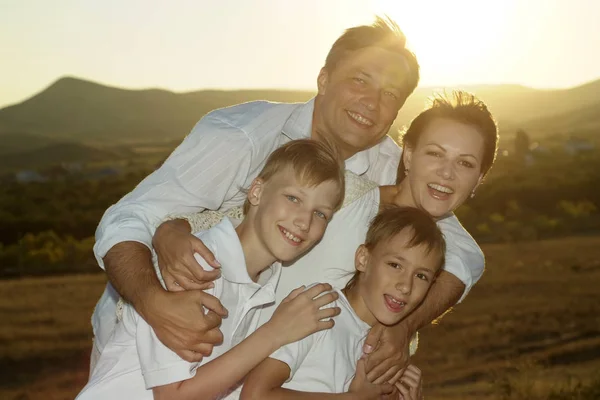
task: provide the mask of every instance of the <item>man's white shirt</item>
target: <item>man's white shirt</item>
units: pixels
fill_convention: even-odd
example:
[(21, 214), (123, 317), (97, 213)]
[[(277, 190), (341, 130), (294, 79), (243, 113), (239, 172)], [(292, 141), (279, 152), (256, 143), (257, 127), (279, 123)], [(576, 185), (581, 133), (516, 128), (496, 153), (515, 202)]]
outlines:
[[(103, 350), (89, 382), (77, 398), (83, 400), (90, 399), (125, 398), (132, 400), (153, 398), (151, 388), (185, 380), (193, 377), (198, 367), (221, 355), (239, 343), (257, 328), (259, 321), (260, 307), (275, 302), (275, 291), (281, 271), (281, 264), (275, 263), (262, 273), (258, 283), (253, 282), (248, 274), (242, 248), (232, 223), (226, 218), (214, 227), (197, 235), (218, 258), (221, 263), (222, 276), (215, 281), (215, 287), (207, 291), (219, 299), (229, 312), (228, 317), (223, 319), (221, 329), (224, 339), (222, 344), (214, 347), (212, 354), (198, 363), (188, 363), (161, 343), (152, 329), (139, 315), (131, 305), (125, 305), (121, 321), (118, 322)], [(198, 258), (205, 269), (212, 269), (202, 259)], [(237, 393), (233, 393), (230, 397), (237, 398)]]
[[(263, 167), (267, 158), (275, 149), (292, 140), (309, 138), (311, 134), (314, 98), (306, 103), (291, 104), (256, 101), (216, 110), (203, 117), (161, 167), (143, 180), (135, 189), (106, 211), (96, 231), (94, 253), (100, 266), (104, 269), (103, 258), (115, 244), (126, 241), (139, 242), (151, 249), (152, 237), (156, 228), (168, 215), (189, 213), (205, 210), (226, 210), (244, 203), (245, 195), (242, 189), (248, 188)], [(359, 175), (363, 175), (380, 184), (394, 184), (401, 151), (393, 140), (386, 136), (378, 145), (356, 154), (345, 163), (347, 169)], [(115, 324), (115, 313), (118, 296), (109, 283), (94, 311), (92, 322), (95, 337), (94, 346), (96, 352), (101, 352)]]

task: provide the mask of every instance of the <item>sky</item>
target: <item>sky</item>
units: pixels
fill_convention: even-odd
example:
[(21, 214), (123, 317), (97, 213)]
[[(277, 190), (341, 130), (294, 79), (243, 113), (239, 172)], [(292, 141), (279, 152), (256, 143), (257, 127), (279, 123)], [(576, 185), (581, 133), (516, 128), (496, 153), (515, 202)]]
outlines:
[(153, 87), (183, 92), (208, 88), (291, 88), (315, 90), (317, 75), (333, 42), (348, 27), (371, 23), (376, 14), (386, 14), (397, 22), (407, 36), (409, 47), (417, 54), (422, 70), (421, 86), (450, 86), (458, 84), (519, 84), (539, 88), (561, 88), (574, 86), (600, 78), (600, 1), (592, 0), (201, 0), (0, 0), (0, 107), (20, 102), (42, 90), (61, 77), (72, 76), (108, 85), (133, 89)]

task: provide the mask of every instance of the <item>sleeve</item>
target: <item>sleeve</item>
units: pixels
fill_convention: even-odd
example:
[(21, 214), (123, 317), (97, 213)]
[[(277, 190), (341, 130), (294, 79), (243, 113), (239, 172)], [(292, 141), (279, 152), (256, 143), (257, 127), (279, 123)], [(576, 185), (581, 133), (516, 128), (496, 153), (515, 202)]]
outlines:
[(453, 274), (465, 284), (465, 290), (459, 302), (462, 302), (469, 292), (472, 287), (480, 279), (483, 274), (485, 266), (484, 254), (476, 242), (462, 226), (455, 215), (454, 215), (437, 222), (444, 235), (446, 242), (446, 258), (444, 268), (446, 271)]
[(104, 214), (96, 231), (96, 242), (94, 246), (94, 253), (100, 266), (104, 268), (102, 259), (115, 244), (125, 241), (133, 241), (141, 243), (151, 248), (152, 236), (156, 227), (168, 214), (180, 214), (209, 209), (217, 209), (226, 200), (237, 194), (244, 185), (250, 169), (253, 147), (251, 141), (242, 130), (223, 121), (213, 113), (200, 120), (182, 143), (178, 146), (161, 167), (143, 180), (135, 189), (109, 208)]
[(318, 341), (318, 340), (322, 335), (324, 331), (320, 331), (295, 342), (289, 344), (282, 347), (269, 356), (269, 357), (283, 362), (289, 366), (290, 370), (290, 374), (286, 382), (286, 383), (292, 380), (300, 367), (306, 358)]

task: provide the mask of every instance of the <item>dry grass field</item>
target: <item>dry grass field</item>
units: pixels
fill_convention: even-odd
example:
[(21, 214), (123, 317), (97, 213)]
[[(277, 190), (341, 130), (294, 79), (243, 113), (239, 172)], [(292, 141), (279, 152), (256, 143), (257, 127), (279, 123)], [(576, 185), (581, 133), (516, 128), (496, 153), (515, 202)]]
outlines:
[[(549, 399), (552, 393), (573, 389), (578, 383), (584, 387), (600, 377), (600, 237), (582, 237), (517, 244), (488, 245), (484, 247), (488, 263), (485, 275), (463, 304), (459, 306), (438, 325), (424, 329), (421, 338), (421, 347), (413, 361), (424, 370), (427, 399)], [(103, 288), (105, 278), (101, 275), (14, 280), (0, 282), (0, 399), (73, 399), (86, 380), (89, 347), (91, 338), (89, 320), (93, 307)], [(561, 398), (578, 398), (572, 395)]]

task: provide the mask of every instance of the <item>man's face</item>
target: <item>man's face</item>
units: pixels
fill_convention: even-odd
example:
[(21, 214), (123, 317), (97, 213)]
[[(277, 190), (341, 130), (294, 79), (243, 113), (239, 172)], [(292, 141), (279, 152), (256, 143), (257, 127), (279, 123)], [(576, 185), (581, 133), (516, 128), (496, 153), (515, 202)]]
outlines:
[(376, 47), (368, 47), (349, 53), (343, 57), (331, 71), (322, 69), (318, 78), (318, 95), (316, 100), (313, 127), (313, 138), (326, 137), (336, 144), (344, 157), (348, 158), (356, 153), (369, 148), (376, 144), (386, 135), (395, 119), (399, 110), (408, 96), (407, 89), (408, 69), (404, 57), (390, 51)]

